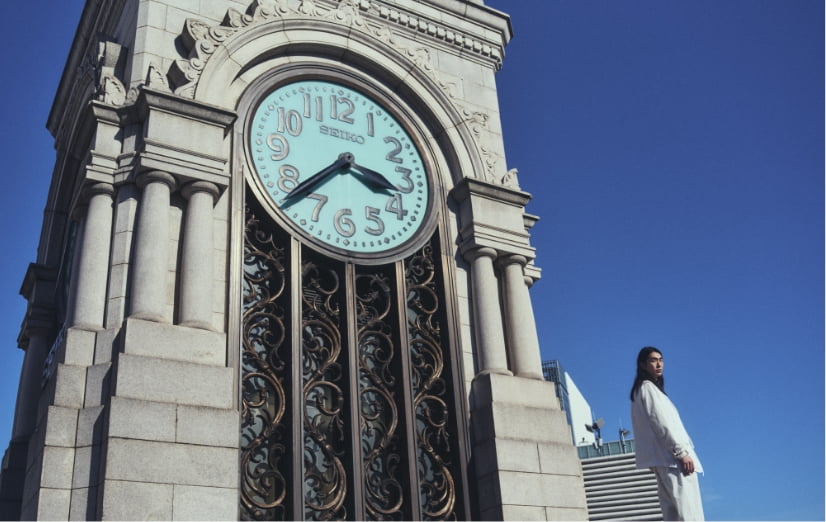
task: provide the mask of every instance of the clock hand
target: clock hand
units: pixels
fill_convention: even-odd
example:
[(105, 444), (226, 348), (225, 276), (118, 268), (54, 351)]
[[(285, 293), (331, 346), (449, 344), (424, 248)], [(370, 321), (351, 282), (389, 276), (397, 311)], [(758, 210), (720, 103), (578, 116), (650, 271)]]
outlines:
[(282, 203), (308, 193), (325, 179), (329, 175), (334, 172), (351, 164), (352, 155), (346, 153), (339, 155), (338, 159), (328, 166), (300, 183), (287, 194)]
[(392, 190), (396, 190), (396, 187), (385, 177), (381, 174), (366, 167), (356, 164), (354, 160), (350, 162), (351, 167), (360, 171), (367, 182), (377, 188)]

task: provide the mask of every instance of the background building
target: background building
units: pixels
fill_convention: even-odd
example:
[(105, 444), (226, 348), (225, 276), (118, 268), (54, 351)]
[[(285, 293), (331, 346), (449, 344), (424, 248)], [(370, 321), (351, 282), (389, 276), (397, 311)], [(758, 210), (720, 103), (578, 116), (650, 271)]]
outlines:
[(543, 376), (547, 381), (555, 383), (555, 388), (561, 407), (565, 412), (567, 421), (571, 429), (572, 441), (577, 446), (594, 444), (596, 440), (593, 432), (584, 427), (593, 423), (593, 414), (589, 404), (571, 377), (558, 360), (547, 360), (542, 362)]
[(585, 484), (589, 520), (663, 520), (658, 498), (656, 477), (650, 469), (637, 469), (635, 464), (634, 439), (603, 443), (601, 447), (585, 446), (577, 448), (581, 459)]
[(649, 469), (636, 469), (634, 439), (625, 439), (630, 432), (620, 427), (618, 431), (620, 440), (609, 442), (596, 441), (595, 431), (587, 430), (585, 425), (592, 426), (594, 422), (589, 404), (558, 360), (545, 360), (542, 364), (544, 378), (555, 384), (555, 389), (571, 429), (572, 437), (581, 460), (584, 478), (589, 520), (663, 520), (657, 493), (656, 477)]

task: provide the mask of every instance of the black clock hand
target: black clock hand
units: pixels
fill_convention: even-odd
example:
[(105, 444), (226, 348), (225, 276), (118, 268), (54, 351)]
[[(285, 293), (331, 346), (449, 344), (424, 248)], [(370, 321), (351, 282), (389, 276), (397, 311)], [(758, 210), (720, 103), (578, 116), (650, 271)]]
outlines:
[(377, 188), (381, 188), (391, 190), (396, 190), (395, 186), (381, 174), (366, 167), (359, 165), (352, 161), (351, 163), (351, 167), (360, 171), (367, 182)]
[(341, 154), (337, 160), (325, 168), (300, 183), (287, 194), (282, 203), (308, 193), (314, 188), (330, 174), (351, 164), (351, 160), (352, 156), (348, 154)]

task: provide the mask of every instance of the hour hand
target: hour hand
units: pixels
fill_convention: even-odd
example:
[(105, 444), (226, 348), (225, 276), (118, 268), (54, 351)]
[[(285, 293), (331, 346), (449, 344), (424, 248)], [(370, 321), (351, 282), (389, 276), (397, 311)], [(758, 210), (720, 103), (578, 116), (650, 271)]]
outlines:
[(359, 171), (368, 183), (376, 188), (392, 190), (396, 190), (396, 187), (385, 177), (381, 174), (366, 167), (359, 165), (352, 161), (351, 167)]
[(351, 163), (347, 154), (341, 154), (338, 159), (325, 168), (300, 183), (288, 193), (282, 202), (286, 202), (293, 199), (310, 192), (328, 176), (338, 170), (347, 166)]

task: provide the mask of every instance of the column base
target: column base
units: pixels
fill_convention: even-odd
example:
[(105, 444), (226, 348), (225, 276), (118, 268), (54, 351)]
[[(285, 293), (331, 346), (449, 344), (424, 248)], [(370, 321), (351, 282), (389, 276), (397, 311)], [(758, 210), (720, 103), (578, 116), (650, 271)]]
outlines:
[(478, 511), (483, 519), (553, 520), (561, 512), (570, 520), (587, 520), (587, 507), (580, 460), (571, 440), (570, 428), (556, 398), (554, 385), (543, 380), (491, 373), (476, 376), (471, 391), (471, 427), (473, 439), (473, 456), (479, 500)]

